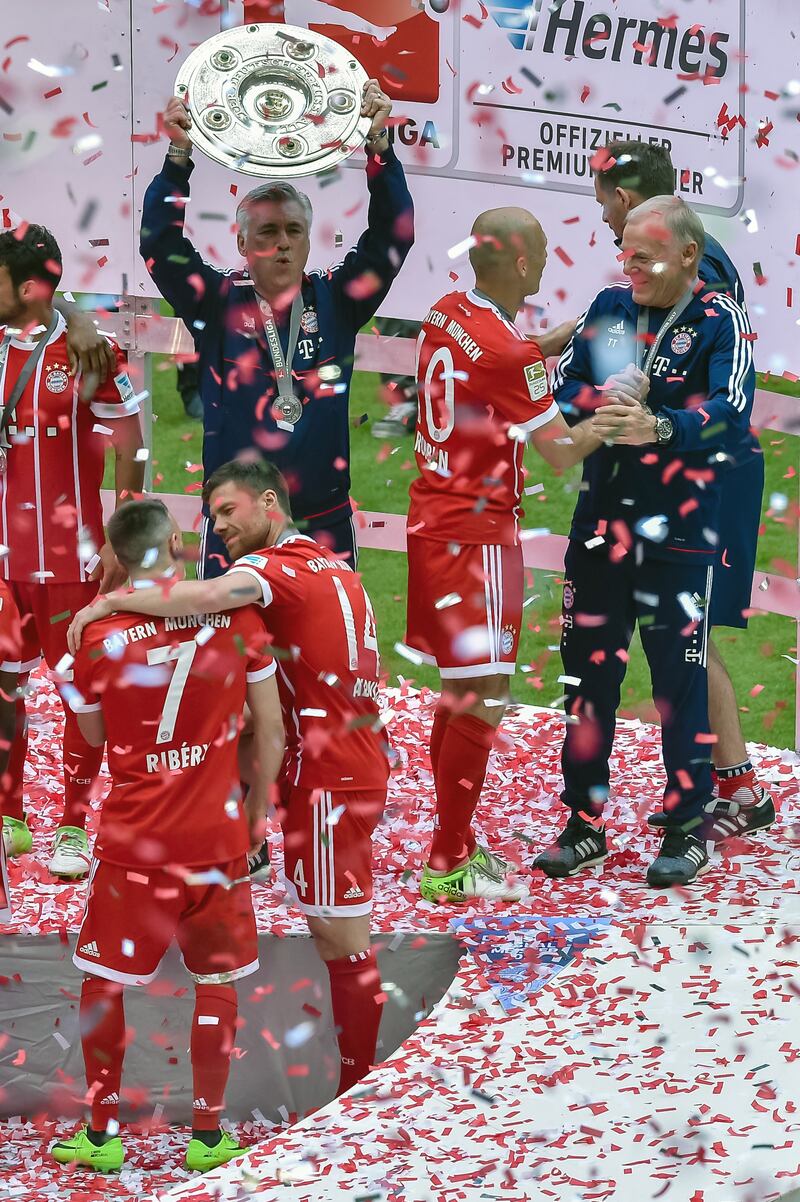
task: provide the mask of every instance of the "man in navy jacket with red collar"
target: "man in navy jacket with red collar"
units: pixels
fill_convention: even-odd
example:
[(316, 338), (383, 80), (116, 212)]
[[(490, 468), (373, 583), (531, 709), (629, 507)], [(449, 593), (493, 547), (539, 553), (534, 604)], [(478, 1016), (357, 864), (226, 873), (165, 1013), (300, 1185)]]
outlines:
[[(157, 287), (192, 333), (199, 357), (204, 418), (203, 466), (206, 479), (223, 463), (247, 454), (266, 455), (289, 481), (293, 511), (300, 527), (355, 566), (356, 550), (350, 498), (349, 393), (357, 332), (383, 302), (413, 243), (413, 205), (403, 171), (385, 132), (392, 104), (373, 79), (365, 87), (362, 113), (373, 118), (367, 142), (367, 179), (370, 196), (368, 228), (340, 265), (326, 272), (306, 272), (312, 211), (309, 199), (286, 183), (261, 185), (246, 196), (237, 209), (238, 247), (247, 269), (223, 272), (206, 263), (183, 232), (192, 163), (188, 111), (179, 97), (170, 101), (163, 120), (172, 142), (164, 165), (146, 190), (139, 247)], [(205, 577), (218, 576), (229, 566), (225, 548), (204, 520), (200, 570)], [(288, 388), (278, 389), (279, 361), (288, 358)]]
[[(625, 272), (632, 284), (607, 287), (592, 303), (560, 365), (554, 392), (561, 409), (578, 414), (596, 408), (595, 428), (608, 442), (584, 461), (583, 483), (573, 519), (565, 567), (562, 642), (568, 722), (562, 761), (565, 788), (561, 799), (573, 812), (556, 845), (538, 857), (536, 865), (552, 877), (571, 875), (606, 858), (606, 840), (600, 817), (607, 796), (616, 711), (634, 626), (638, 623), (662, 724), (662, 749), (667, 778), (662, 811), (655, 823), (666, 830), (660, 853), (647, 872), (648, 883), (658, 886), (687, 883), (708, 867), (708, 839), (716, 836), (709, 750), (707, 675), (708, 610), (718, 563), (718, 535), (723, 472), (748, 438), (755, 383), (751, 331), (745, 311), (727, 294), (709, 290), (697, 277), (706, 239), (701, 221), (682, 200), (658, 196), (629, 213), (622, 240)], [(609, 377), (619, 378), (633, 362), (642, 370), (627, 372), (637, 382), (639, 400), (602, 388)], [(765, 825), (769, 799), (750, 808), (748, 830)]]

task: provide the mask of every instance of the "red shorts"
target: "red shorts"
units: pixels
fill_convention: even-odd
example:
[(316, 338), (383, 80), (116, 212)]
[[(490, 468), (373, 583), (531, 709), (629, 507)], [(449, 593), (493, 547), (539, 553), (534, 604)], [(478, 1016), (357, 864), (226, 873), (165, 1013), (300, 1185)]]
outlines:
[(372, 834), (385, 808), (386, 791), (333, 792), (289, 787), (288, 802), (280, 804), (279, 816), (283, 833), (286, 884), (301, 911), (310, 915), (352, 917), (368, 914), (372, 907)]
[[(16, 671), (20, 674), (31, 671), (39, 665), (43, 656), (49, 668), (53, 671), (61, 659), (68, 654), (67, 633), (72, 618), (79, 610), (92, 602), (97, 595), (99, 581), (57, 584), (22, 582), (8, 582), (20, 614), (22, 637), (20, 661), (15, 668), (6, 663), (0, 665), (0, 670)], [(72, 679), (71, 670), (63, 673), (63, 679)]]
[(523, 590), (523, 555), (521, 546), (461, 545), (453, 555), (450, 543), (410, 534), (407, 540), (408, 575), (406, 644), (427, 662), (436, 665), (442, 678), (465, 678), (498, 674), (514, 674), (522, 616)]
[[(178, 942), (187, 970), (198, 983), (224, 984), (253, 973), (258, 967), (257, 935), (246, 856), (227, 864), (189, 869), (186, 881), (162, 868), (151, 869), (131, 868), (93, 860), (86, 909), (72, 960), (83, 972), (127, 985), (146, 985), (156, 977), (162, 958), (174, 939)], [(229, 888), (219, 881), (220, 874), (236, 884)]]

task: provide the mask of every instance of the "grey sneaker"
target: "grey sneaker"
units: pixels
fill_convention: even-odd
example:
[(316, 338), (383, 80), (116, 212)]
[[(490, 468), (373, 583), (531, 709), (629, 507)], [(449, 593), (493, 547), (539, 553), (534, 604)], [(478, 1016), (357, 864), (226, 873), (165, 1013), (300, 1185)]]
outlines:
[(562, 878), (575, 875), (583, 869), (601, 863), (607, 856), (608, 852), (604, 828), (597, 829), (585, 820), (577, 813), (572, 812), (564, 830), (559, 834), (555, 844), (539, 855), (534, 862), (534, 868), (538, 868), (551, 878)]
[(678, 828), (666, 830), (658, 856), (648, 869), (646, 878), (649, 885), (659, 888), (688, 884), (704, 873), (711, 867), (706, 843)]

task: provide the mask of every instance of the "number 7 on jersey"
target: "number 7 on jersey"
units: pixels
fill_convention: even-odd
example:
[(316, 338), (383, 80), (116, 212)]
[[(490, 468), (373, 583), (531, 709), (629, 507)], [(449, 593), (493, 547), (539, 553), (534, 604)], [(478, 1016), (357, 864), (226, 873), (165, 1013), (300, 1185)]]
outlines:
[(178, 714), (183, 694), (197, 649), (197, 644), (193, 639), (168, 647), (156, 647), (147, 650), (147, 663), (152, 666), (174, 662), (174, 667), (163, 705), (156, 741), (157, 745), (172, 742)]

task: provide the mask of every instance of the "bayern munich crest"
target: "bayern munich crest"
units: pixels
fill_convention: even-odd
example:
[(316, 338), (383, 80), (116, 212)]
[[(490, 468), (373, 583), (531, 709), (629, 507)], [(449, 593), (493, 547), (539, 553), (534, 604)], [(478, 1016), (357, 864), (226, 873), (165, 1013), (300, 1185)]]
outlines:
[(509, 655), (513, 649), (514, 645), (514, 631), (513, 627), (506, 626), (502, 631), (500, 643), (503, 655)]
[(45, 378), (45, 385), (48, 391), (54, 394), (59, 394), (64, 392), (68, 388), (69, 382), (69, 377), (66, 371), (58, 367), (54, 367), (48, 372)]
[(317, 313), (314, 308), (305, 308), (302, 314), (300, 323), (302, 331), (306, 334), (315, 334), (319, 332), (319, 325)]
[(685, 326), (677, 330), (671, 342), (671, 349), (674, 354), (679, 355), (685, 354), (691, 349), (697, 331)]
[(563, 591), (563, 605), (566, 610), (571, 609), (574, 604), (574, 592), (572, 588), (569, 584), (565, 584)]

